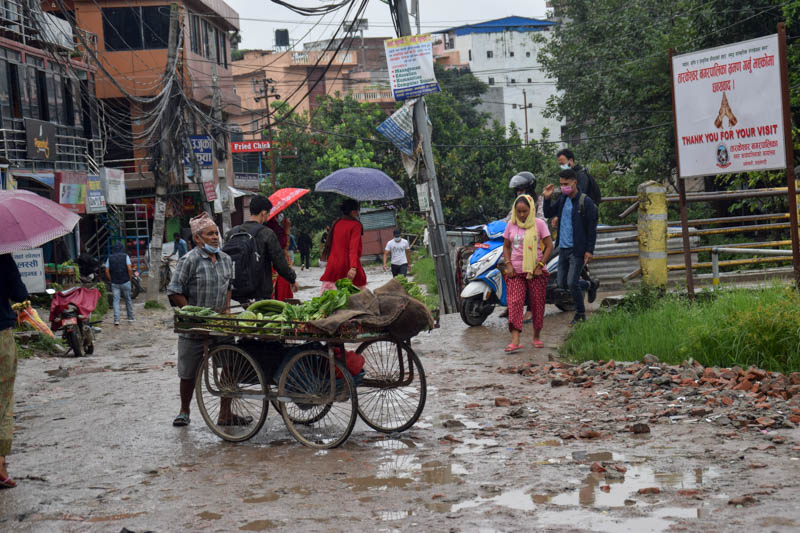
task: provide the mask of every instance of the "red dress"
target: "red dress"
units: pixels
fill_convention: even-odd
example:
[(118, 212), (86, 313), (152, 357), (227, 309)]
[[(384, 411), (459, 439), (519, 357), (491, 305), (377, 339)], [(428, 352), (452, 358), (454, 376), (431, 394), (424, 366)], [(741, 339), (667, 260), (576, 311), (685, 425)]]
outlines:
[(324, 282), (334, 282), (347, 277), (348, 271), (352, 268), (356, 268), (356, 274), (352, 284), (358, 287), (364, 287), (367, 283), (366, 275), (360, 261), (363, 249), (362, 236), (362, 225), (356, 220), (343, 218), (336, 222), (332, 230), (332, 244), (325, 271), (320, 280)]
[[(277, 275), (273, 267), (273, 277), (274, 281), (272, 298), (276, 300), (283, 301), (293, 298), (293, 292), (290, 283), (281, 276)], [(284, 228), (273, 218), (267, 222), (266, 226), (274, 231), (279, 241), (281, 247), (285, 252), (288, 242), (288, 235)]]

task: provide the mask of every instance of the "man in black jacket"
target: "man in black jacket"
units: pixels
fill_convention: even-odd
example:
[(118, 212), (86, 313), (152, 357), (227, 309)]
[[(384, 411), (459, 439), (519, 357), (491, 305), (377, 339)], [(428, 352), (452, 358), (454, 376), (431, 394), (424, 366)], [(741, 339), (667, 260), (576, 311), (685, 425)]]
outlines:
[(105, 264), (105, 271), (107, 279), (111, 281), (113, 297), (113, 303), (114, 325), (118, 326), (120, 322), (120, 296), (125, 298), (128, 321), (133, 323), (134, 319), (133, 304), (131, 294), (132, 265), (129, 256), (125, 253), (122, 245), (117, 243), (112, 246), (112, 253), (107, 260)]
[(0, 488), (14, 488), (17, 484), (7, 473), (5, 458), (11, 451), (14, 422), (13, 417), (13, 408), (14, 404), (13, 393), (17, 367), (16, 346), (12, 329), (16, 322), (16, 315), (8, 301), (21, 302), (28, 298), (28, 293), (23, 283), (16, 263), (10, 254), (1, 254), (0, 259)]
[(299, 235), (297, 241), (297, 246), (301, 256), (301, 269), (310, 269), (310, 255), (313, 243), (311, 238), (307, 231), (302, 231)]
[(551, 198), (555, 188), (551, 183), (543, 189), (544, 204), (543, 209), (546, 217), (558, 217), (559, 227), (555, 246), (559, 249), (558, 285), (563, 289), (569, 289), (573, 296), (576, 312), (571, 324), (585, 320), (585, 309), (582, 290), (589, 290), (589, 301), (593, 302), (596, 296), (597, 282), (590, 283), (579, 278), (584, 266), (591, 260), (596, 243), (597, 209), (593, 201), (586, 194), (579, 191), (576, 173), (572, 168), (559, 172), (561, 195), (554, 204)]
[(233, 235), (239, 228), (245, 230), (254, 236), (258, 253), (264, 266), (263, 275), (253, 296), (257, 300), (272, 298), (273, 287), (272, 276), (272, 268), (292, 285), (294, 292), (298, 290), (296, 282), (296, 273), (288, 264), (285, 252), (282, 248), (274, 231), (264, 225), (268, 218), (272, 205), (269, 199), (262, 195), (252, 196), (249, 208), (250, 212), (250, 217), (248, 221), (230, 231), (227, 236)]

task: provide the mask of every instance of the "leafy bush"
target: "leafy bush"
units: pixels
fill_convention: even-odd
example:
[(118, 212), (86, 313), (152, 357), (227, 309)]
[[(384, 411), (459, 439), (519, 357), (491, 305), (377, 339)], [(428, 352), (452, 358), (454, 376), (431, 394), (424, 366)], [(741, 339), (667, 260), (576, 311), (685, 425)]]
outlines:
[(800, 295), (791, 288), (776, 286), (770, 288), (755, 290), (738, 289), (718, 292), (691, 304), (685, 297), (670, 295), (659, 298), (637, 295), (628, 303), (615, 310), (593, 314), (587, 322), (577, 325), (561, 348), (564, 354), (578, 361), (594, 359), (638, 360), (647, 353), (655, 354), (663, 361), (674, 365), (691, 357), (705, 366), (756, 366), (772, 371), (789, 372), (800, 371)]
[(107, 288), (106, 284), (101, 282), (96, 285), (96, 288), (100, 291), (100, 296), (98, 300), (97, 305), (91, 316), (91, 321), (100, 321), (109, 310), (109, 301)]

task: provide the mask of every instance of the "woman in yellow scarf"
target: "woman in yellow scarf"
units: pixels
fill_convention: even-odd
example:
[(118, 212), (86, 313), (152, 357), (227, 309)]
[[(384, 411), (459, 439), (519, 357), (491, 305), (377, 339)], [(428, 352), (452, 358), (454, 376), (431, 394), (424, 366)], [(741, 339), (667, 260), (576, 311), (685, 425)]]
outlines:
[(545, 221), (537, 218), (531, 208), (537, 204), (531, 195), (521, 195), (514, 200), (511, 219), (507, 225), (504, 235), (504, 252), (509, 326), (512, 336), (511, 343), (505, 348), (505, 352), (515, 352), (523, 347), (520, 343), (520, 334), (522, 330), (524, 304), (528, 301), (533, 317), (533, 347), (543, 348), (544, 344), (540, 338), (543, 322), (546, 291), (548, 276), (545, 266), (553, 250), (553, 242)]

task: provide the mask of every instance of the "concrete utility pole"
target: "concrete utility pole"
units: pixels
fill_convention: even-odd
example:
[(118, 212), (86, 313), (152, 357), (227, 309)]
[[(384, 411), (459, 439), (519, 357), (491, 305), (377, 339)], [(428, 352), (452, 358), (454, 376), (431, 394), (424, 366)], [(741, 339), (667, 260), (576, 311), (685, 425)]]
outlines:
[[(222, 233), (223, 237), (232, 228), (231, 215), (231, 206), (233, 199), (228, 188), (227, 178), (224, 163), (227, 158), (227, 142), (225, 133), (218, 124), (223, 123), (221, 96), (219, 85), (217, 59), (217, 41), (213, 32), (209, 30), (207, 40), (210, 44), (210, 60), (212, 75), (213, 96), (212, 101), (212, 117), (216, 123), (212, 127), (214, 147), (212, 151), (213, 155), (213, 170), (216, 180), (219, 184), (222, 208)], [(220, 173), (220, 162), (224, 166)]]
[[(270, 84), (274, 84), (274, 80), (266, 78), (266, 75), (262, 81), (263, 87), (262, 91), (263, 96), (255, 96), (254, 99), (257, 103), (263, 98), (265, 102), (266, 122), (266, 126), (268, 133), (271, 178), (273, 189), (273, 193), (277, 188), (277, 177), (276, 172), (275, 149), (273, 141), (272, 128), (269, 103), (269, 98), (280, 99), (280, 95), (275, 93), (275, 87), (273, 85), (270, 93)], [(256, 83), (254, 79), (254, 88), (256, 88)]]
[[(431, 246), (437, 277), (437, 282), (443, 313), (446, 314), (458, 312), (458, 298), (452, 264), (450, 258), (443, 212), (440, 197), (433, 156), (430, 132), (427, 122), (424, 100), (421, 96), (414, 107), (415, 129), (422, 142), (424, 166), (431, 199), (431, 210), (428, 214), (428, 222)], [(400, 26), (401, 36), (412, 35), (406, 0), (397, 0), (397, 16)]]
[(526, 91), (523, 87), (522, 94), (523, 92), (523, 102), (525, 117), (525, 136), (524, 136), (526, 146), (529, 142), (529, 137), (528, 114), (528, 108), (526, 95)]
[[(160, 156), (157, 168), (154, 169), (155, 191), (155, 210), (153, 222), (153, 231), (150, 246), (149, 282), (148, 293), (151, 301), (157, 301), (160, 287), (160, 270), (165, 221), (167, 186), (174, 163), (172, 126), (174, 122), (175, 107), (170, 100), (160, 121), (161, 134), (160, 145)], [(175, 73), (170, 71), (176, 68), (177, 47), (180, 29), (178, 4), (172, 3), (170, 10), (170, 20), (167, 59), (165, 70), (165, 78), (176, 78)], [(168, 98), (172, 99), (176, 95), (175, 86), (177, 80), (173, 79)]]

